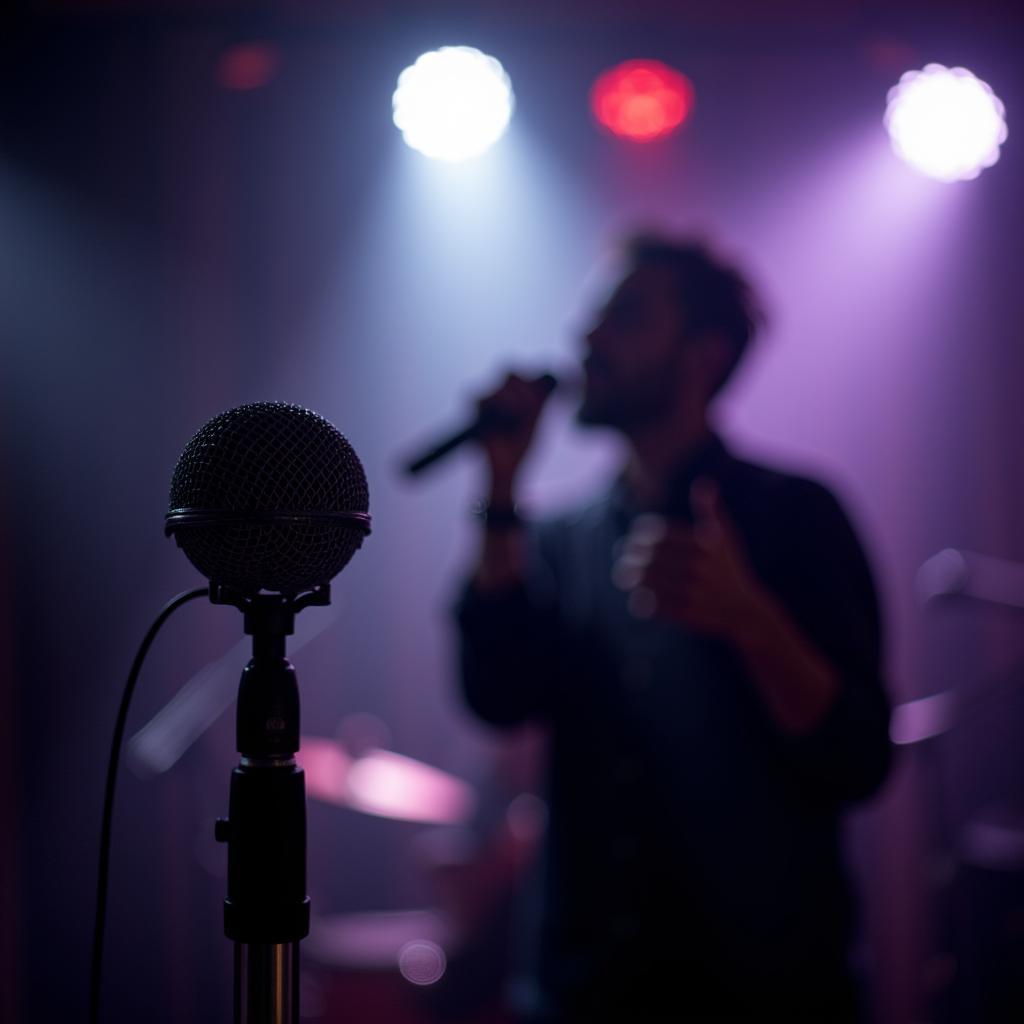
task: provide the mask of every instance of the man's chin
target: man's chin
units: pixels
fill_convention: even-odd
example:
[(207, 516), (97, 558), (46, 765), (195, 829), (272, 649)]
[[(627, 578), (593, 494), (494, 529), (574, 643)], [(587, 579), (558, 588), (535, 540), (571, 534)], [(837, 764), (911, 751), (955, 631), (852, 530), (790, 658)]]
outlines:
[(577, 424), (583, 427), (607, 428), (628, 434), (635, 430), (652, 425), (662, 419), (668, 410), (662, 410), (656, 403), (634, 406), (621, 403), (599, 402), (584, 400), (578, 408), (575, 417)]

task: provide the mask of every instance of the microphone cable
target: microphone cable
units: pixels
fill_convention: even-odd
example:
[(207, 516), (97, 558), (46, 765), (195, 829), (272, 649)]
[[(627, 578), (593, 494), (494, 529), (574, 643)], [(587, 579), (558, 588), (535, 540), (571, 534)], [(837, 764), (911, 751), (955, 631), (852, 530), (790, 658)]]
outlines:
[(108, 765), (101, 829), (96, 907), (92, 947), (89, 1024), (99, 1024), (99, 1010), (102, 973), (102, 961), (108, 888), (113, 809), (118, 765), (130, 702), (145, 658), (161, 627), (176, 610), (189, 601), (209, 595), (209, 587), (202, 587), (179, 594), (164, 606), (144, 637), (129, 672), (116, 720)]

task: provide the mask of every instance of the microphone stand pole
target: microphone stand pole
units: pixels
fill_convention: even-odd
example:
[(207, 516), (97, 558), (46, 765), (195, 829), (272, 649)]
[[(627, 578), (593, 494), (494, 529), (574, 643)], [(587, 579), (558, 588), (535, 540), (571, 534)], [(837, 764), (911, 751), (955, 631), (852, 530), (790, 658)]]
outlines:
[(225, 935), (234, 942), (234, 1024), (299, 1024), (299, 941), (309, 934), (310, 902), (306, 892), (306, 834), (304, 774), (294, 761), (299, 745), (299, 701), (296, 674), (285, 656), (285, 638), (293, 633), (295, 613), (310, 605), (328, 605), (331, 596), (327, 584), (295, 598), (277, 594), (247, 594), (212, 583), (211, 603), (233, 605), (244, 612), (246, 634), (253, 636), (253, 657), (242, 672), (237, 705), (237, 749), (242, 758), (231, 774), (228, 819), (217, 819), (214, 837), (228, 846), (227, 897), (224, 904)]

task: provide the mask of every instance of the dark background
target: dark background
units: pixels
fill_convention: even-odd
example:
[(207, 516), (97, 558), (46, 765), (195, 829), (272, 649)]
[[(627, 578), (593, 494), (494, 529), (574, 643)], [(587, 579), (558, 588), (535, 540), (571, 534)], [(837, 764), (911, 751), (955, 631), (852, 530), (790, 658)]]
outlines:
[[(395, 461), (426, 430), (444, 425), (507, 364), (565, 365), (594, 293), (593, 270), (618, 234), (640, 223), (702, 232), (746, 266), (767, 297), (773, 326), (720, 408), (721, 428), (742, 449), (824, 477), (844, 496), (873, 555), (887, 610), (891, 691), (897, 703), (951, 688), (980, 698), (941, 740), (905, 749), (882, 796), (852, 817), (849, 848), (862, 897), (875, 1019), (884, 1022), (979, 1020), (992, 993), (1012, 991), (1024, 937), (1021, 832), (1021, 613), (969, 603), (923, 607), (914, 584), (921, 561), (947, 545), (1024, 561), (1021, 236), (1021, 16), (1012, 4), (931, 2), (604, 2), (123, 3), (24, 4), (2, 15), (0, 142), (0, 319), (4, 357), (0, 540), (3, 712), (0, 721), (3, 899), (0, 1016), (35, 1023), (83, 1016), (103, 775), (117, 700), (137, 642), (166, 597), (202, 581), (161, 531), (171, 470), (184, 442), (212, 415), (248, 400), (281, 399), (315, 408), (348, 435), (368, 470), (375, 533), (334, 586), (337, 619), (297, 655), (306, 734), (331, 736), (345, 717), (363, 711), (385, 725), (392, 748), (482, 786), (502, 748), (463, 712), (453, 691), (447, 610), (470, 549), (476, 466), (465, 456), (414, 488), (397, 477)], [(151, 777), (123, 770), (115, 830), (105, 998), (109, 1020), (225, 1020), (229, 1011), (230, 950), (221, 933), (222, 852), (211, 839), (235, 758), (230, 714), (221, 715), (170, 771)], [(1001, 160), (974, 182), (940, 185), (909, 170), (892, 155), (881, 123), (886, 93), (903, 71), (932, 61), (969, 66), (1005, 101), (1010, 132)], [(518, 104), (508, 137), (472, 165), (433, 165), (404, 146), (389, 117), (396, 74), (426, 48), (467, 43), (499, 57), (512, 78)], [(426, 907), (434, 898), (415, 857), (421, 826), (310, 804), (310, 889), (318, 915)], [(643, 148), (610, 138), (591, 122), (586, 90), (606, 66), (636, 56), (667, 60), (695, 82), (697, 109), (681, 134)], [(200, 669), (238, 642), (238, 613), (195, 603), (171, 621), (146, 666), (128, 732), (138, 730)], [(596, 485), (616, 457), (610, 438), (577, 435), (565, 409), (554, 412), (529, 482), (534, 508), (553, 509)], [(226, 50), (249, 39), (272, 44), (281, 62), (271, 82), (251, 92), (226, 89), (220, 76)], [(1005, 823), (1009, 852), (998, 870), (973, 856), (979, 821)]]

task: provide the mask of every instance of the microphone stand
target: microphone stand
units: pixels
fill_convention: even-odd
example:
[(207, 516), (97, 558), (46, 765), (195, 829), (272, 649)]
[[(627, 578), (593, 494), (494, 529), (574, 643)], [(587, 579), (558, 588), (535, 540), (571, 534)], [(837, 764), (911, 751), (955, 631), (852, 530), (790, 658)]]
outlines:
[(253, 637), (253, 657), (242, 672), (237, 705), (236, 732), (240, 761), (231, 774), (228, 818), (216, 821), (215, 838), (228, 846), (227, 898), (224, 903), (225, 936), (234, 942), (234, 1024), (299, 1024), (299, 941), (309, 934), (310, 902), (306, 892), (306, 831), (304, 774), (294, 761), (299, 745), (299, 700), (296, 673), (285, 655), (286, 637), (294, 632), (294, 616), (306, 606), (330, 604), (328, 584), (297, 596), (246, 593), (212, 582), (211, 603), (232, 605), (244, 612), (244, 632)]

